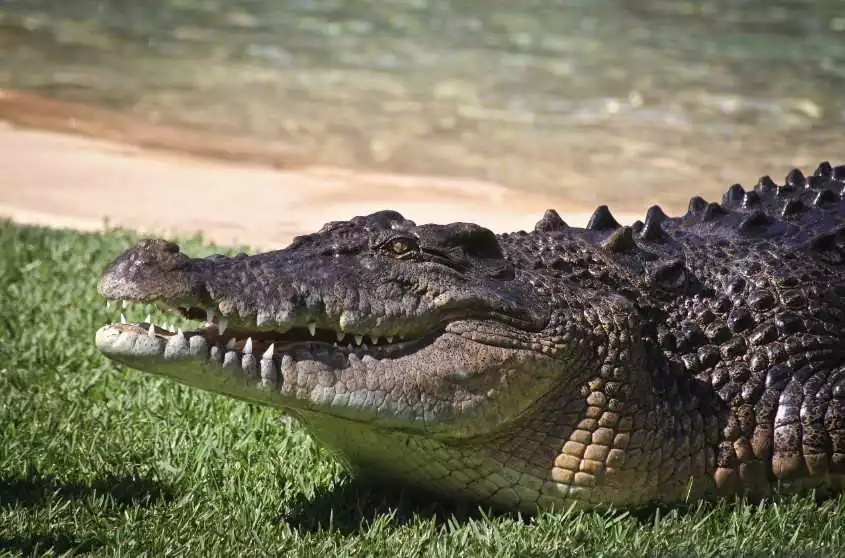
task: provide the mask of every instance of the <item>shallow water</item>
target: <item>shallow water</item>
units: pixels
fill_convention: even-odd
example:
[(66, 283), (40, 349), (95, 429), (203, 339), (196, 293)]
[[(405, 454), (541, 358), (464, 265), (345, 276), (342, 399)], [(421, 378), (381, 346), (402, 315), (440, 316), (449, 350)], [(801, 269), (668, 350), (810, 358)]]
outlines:
[(605, 0), (369, 1), (315, 0), (0, 0), (0, 87), (25, 89), (58, 98), (106, 106), (147, 120), (284, 142), (292, 152), (314, 162), (398, 171), (487, 178), (516, 188), (564, 195), (583, 207), (599, 201), (636, 209), (656, 200), (679, 208), (694, 190), (714, 193), (736, 180), (748, 184), (763, 172), (781, 176), (789, 166), (845, 159), (845, 6), (841, 2), (810, 0), (751, 1)]

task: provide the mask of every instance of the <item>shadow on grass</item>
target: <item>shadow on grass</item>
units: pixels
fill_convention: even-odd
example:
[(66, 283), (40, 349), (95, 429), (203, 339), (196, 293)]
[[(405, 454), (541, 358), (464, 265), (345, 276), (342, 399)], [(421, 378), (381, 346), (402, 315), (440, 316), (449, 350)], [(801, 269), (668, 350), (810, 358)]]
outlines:
[(49, 554), (62, 555), (70, 552), (77, 553), (89, 553), (101, 547), (102, 543), (96, 539), (88, 538), (81, 539), (68, 535), (35, 535), (26, 537), (18, 537), (0, 538), (0, 550), (13, 551), (22, 555), (40, 555)]
[[(107, 496), (113, 504), (122, 508), (133, 507), (145, 507), (172, 500), (173, 496), (169, 488), (157, 481), (135, 475), (107, 476), (89, 483), (63, 482), (51, 476), (38, 473), (32, 466), (23, 477), (0, 477), (0, 506), (42, 507), (57, 501), (84, 500)], [(90, 553), (103, 546), (104, 542), (93, 536), (78, 536), (72, 533), (51, 533), (33, 534), (27, 533), (22, 536), (0, 537), (0, 554), (4, 550), (26, 555), (81, 553)]]
[(451, 501), (439, 496), (392, 486), (373, 485), (359, 480), (351, 479), (341, 484), (326, 489), (309, 498), (300, 493), (290, 506), (288, 512), (278, 517), (277, 521), (288, 523), (291, 527), (304, 532), (332, 531), (344, 534), (359, 533), (381, 516), (390, 516), (393, 524), (399, 526), (408, 524), (415, 520), (433, 520), (438, 526), (450, 521), (463, 522), (484, 517), (518, 516), (513, 513), (501, 511), (471, 503)]
[[(487, 518), (506, 518), (526, 522), (532, 521), (531, 516), (470, 503), (453, 501), (440, 496), (393, 486), (374, 485), (353, 478), (333, 487), (327, 487), (310, 498), (300, 493), (288, 507), (288, 511), (275, 519), (303, 532), (333, 531), (346, 535), (360, 533), (382, 516), (389, 516), (391, 524), (398, 526), (406, 525), (416, 520), (433, 520), (436, 526), (454, 522), (461, 524), (473, 520)], [(813, 490), (801, 493), (783, 493), (776, 490), (766, 497), (737, 496), (713, 500), (696, 500), (678, 504), (655, 503), (630, 509), (606, 508), (579, 511), (563, 510), (551, 513), (574, 514), (573, 519), (580, 514), (599, 514), (609, 519), (629, 517), (641, 528), (653, 527), (662, 521), (673, 520), (687, 516), (705, 517), (712, 513), (731, 510), (754, 514), (767, 512), (767, 504), (787, 503), (808, 498), (818, 505), (832, 499), (845, 497), (834, 492)]]
[(133, 475), (107, 476), (89, 483), (63, 482), (51, 476), (42, 475), (31, 469), (24, 478), (0, 478), (0, 506), (12, 506), (19, 505), (29, 507), (39, 506), (50, 500), (77, 500), (99, 495), (108, 495), (118, 506), (147, 506), (172, 499), (172, 495), (169, 489), (157, 481)]
[[(532, 516), (467, 502), (454, 501), (439, 495), (410, 490), (405, 487), (377, 485), (353, 478), (332, 487), (327, 487), (310, 498), (300, 493), (289, 507), (287, 512), (278, 517), (276, 521), (288, 523), (291, 527), (304, 532), (332, 531), (347, 535), (361, 532), (381, 516), (390, 516), (392, 525), (401, 526), (417, 520), (433, 520), (437, 526), (450, 522), (464, 523), (475, 519), (505, 517), (529, 522)], [(716, 503), (701, 501), (682, 504), (653, 504), (631, 509), (593, 509), (575, 513), (596, 513), (611, 517), (630, 516), (642, 527), (651, 525), (662, 517), (690, 514), (713, 508)], [(559, 513), (572, 513), (562, 509)]]

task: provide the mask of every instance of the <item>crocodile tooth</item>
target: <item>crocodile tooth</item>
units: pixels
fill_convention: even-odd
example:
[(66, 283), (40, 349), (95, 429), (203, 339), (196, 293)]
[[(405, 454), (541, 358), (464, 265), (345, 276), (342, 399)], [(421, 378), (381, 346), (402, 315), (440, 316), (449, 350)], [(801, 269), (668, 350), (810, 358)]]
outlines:
[(361, 321), (362, 317), (360, 314), (354, 311), (343, 311), (340, 316), (338, 320), (339, 329), (342, 331), (348, 331), (355, 328), (356, 324)]
[(394, 338), (393, 336), (389, 336), (385, 338), (388, 344), (393, 343)]
[(333, 345), (333, 347), (337, 348), (338, 347), (338, 343), (336, 342), (334, 342)]
[(124, 310), (128, 308), (131, 304), (132, 303), (128, 300), (123, 300), (122, 303), (122, 307)]
[(228, 325), (228, 320), (225, 316), (221, 316), (218, 325), (218, 332), (221, 336), (224, 333)]
[(379, 341), (379, 337), (374, 335), (371, 335), (370, 337), (373, 345), (378, 345)]
[(365, 352), (367, 352), (369, 349), (368, 345), (364, 343), (362, 346), (362, 350)]
[(233, 337), (228, 340), (228, 341), (226, 345), (227, 350), (232, 350), (235, 348), (236, 344), (236, 339)]
[(272, 359), (274, 355), (274, 345), (272, 342), (262, 355), (262, 359)]
[(283, 381), (285, 376), (290, 377), (296, 372), (295, 363), (292, 357), (288, 354), (283, 354), (280, 364), (280, 373), (282, 374), (282, 378), (279, 379)]
[(269, 313), (265, 312), (258, 312), (255, 322), (256, 322), (256, 326), (260, 328), (266, 325), (270, 324), (274, 322), (274, 318)]
[(152, 321), (151, 314), (148, 313), (144, 321), (146, 322), (144, 323), (152, 323)]
[(153, 336), (155, 335), (155, 325), (151, 322), (150, 321), (148, 331), (148, 335)]
[(361, 345), (363, 341), (363, 335), (354, 335), (354, 339), (357, 345)]
[(209, 356), (209, 347), (208, 343), (202, 335), (192, 335), (189, 340), (189, 351), (192, 356), (201, 356), (207, 360)]
[(260, 377), (260, 383), (263, 388), (274, 388), (278, 384), (279, 378), (279, 371), (272, 359), (262, 359), (260, 363), (259, 375)]
[(245, 343), (244, 347), (242, 351), (245, 354), (252, 354), (253, 348), (253, 343), (251, 337), (248, 337)]
[(258, 374), (261, 379), (261, 387), (273, 389), (279, 382), (279, 370), (276, 366), (276, 363), (271, 358), (260, 359), (262, 360), (259, 365)]
[(336, 334), (336, 337), (338, 342), (343, 340), (345, 338), (346, 334), (338, 331)]
[(347, 346), (347, 350), (350, 352), (351, 352), (355, 349), (354, 348), (352, 344), (348, 344)]
[(123, 324), (127, 323), (127, 321), (124, 314), (122, 312), (120, 315), (120, 323)]
[(283, 324), (292, 321), (293, 311), (287, 308), (283, 308), (276, 312), (275, 319), (278, 324)]
[(221, 366), (224, 358), (223, 351), (219, 346), (215, 345), (209, 348), (209, 360), (212, 361)]
[(250, 353), (246, 353), (242, 355), (241, 364), (242, 371), (245, 376), (254, 379), (258, 379), (260, 375), (259, 365), (254, 355)]
[(230, 350), (225, 353), (222, 365), (223, 368), (233, 368), (239, 370), (241, 369), (241, 360), (238, 355), (236, 351)]
[(229, 300), (225, 300), (220, 302), (219, 302), (217, 306), (220, 313), (225, 316), (235, 311), (236, 310), (234, 301)]
[(106, 308), (107, 310), (111, 310), (112, 305), (112, 301), (110, 300), (106, 300)]
[(316, 323), (314, 322), (310, 322), (307, 326), (309, 332), (312, 337), (316, 335)]
[(213, 323), (216, 316), (216, 312), (215, 309), (211, 308), (207, 308), (206, 311), (206, 322)]
[(176, 336), (184, 339), (185, 337), (184, 333), (182, 329), (183, 328), (178, 328), (177, 331)]
[(184, 334), (178, 334), (172, 336), (167, 340), (164, 351), (164, 355), (165, 359), (181, 359), (190, 354), (190, 349), (189, 344)]

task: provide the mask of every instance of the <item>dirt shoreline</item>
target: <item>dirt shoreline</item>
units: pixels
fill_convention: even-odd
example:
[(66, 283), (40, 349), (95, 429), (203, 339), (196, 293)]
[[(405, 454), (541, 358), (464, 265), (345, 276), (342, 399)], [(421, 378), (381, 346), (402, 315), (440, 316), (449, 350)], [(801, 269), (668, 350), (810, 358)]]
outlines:
[[(555, 207), (570, 224), (583, 226), (593, 208), (572, 206), (562, 199), (516, 191), (494, 183), (479, 180), (370, 172), (308, 165), (269, 146), (246, 140), (230, 140), (196, 132), (139, 123), (103, 110), (41, 98), (33, 95), (0, 90), (0, 216), (22, 223), (96, 231), (107, 226), (132, 228), (146, 233), (170, 236), (202, 232), (209, 241), (269, 248), (285, 246), (294, 235), (315, 231), (327, 221), (341, 220), (383, 209), (395, 209), (416, 222), (474, 221), (498, 232), (532, 228), (547, 207)], [(622, 221), (633, 221), (637, 215), (616, 215)]]

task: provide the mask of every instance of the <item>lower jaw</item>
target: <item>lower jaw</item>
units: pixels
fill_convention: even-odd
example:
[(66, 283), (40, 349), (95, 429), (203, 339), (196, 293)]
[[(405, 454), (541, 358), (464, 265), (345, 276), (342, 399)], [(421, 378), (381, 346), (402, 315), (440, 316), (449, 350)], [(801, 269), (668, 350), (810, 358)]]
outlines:
[(307, 365), (310, 373), (328, 373), (364, 364), (373, 365), (384, 359), (399, 358), (424, 344), (428, 340), (411, 341), (385, 346), (369, 347), (363, 343), (358, 346), (349, 345), (342, 347), (322, 342), (304, 341), (289, 342), (260, 339), (222, 344), (219, 336), (205, 336), (202, 331), (175, 333), (158, 328), (150, 329), (148, 324), (136, 324), (123, 323), (103, 326), (97, 333), (95, 341), (99, 350), (109, 358), (145, 372), (165, 376), (195, 387), (264, 403), (277, 404), (283, 390), (294, 389), (289, 380), (297, 377), (297, 366)]

